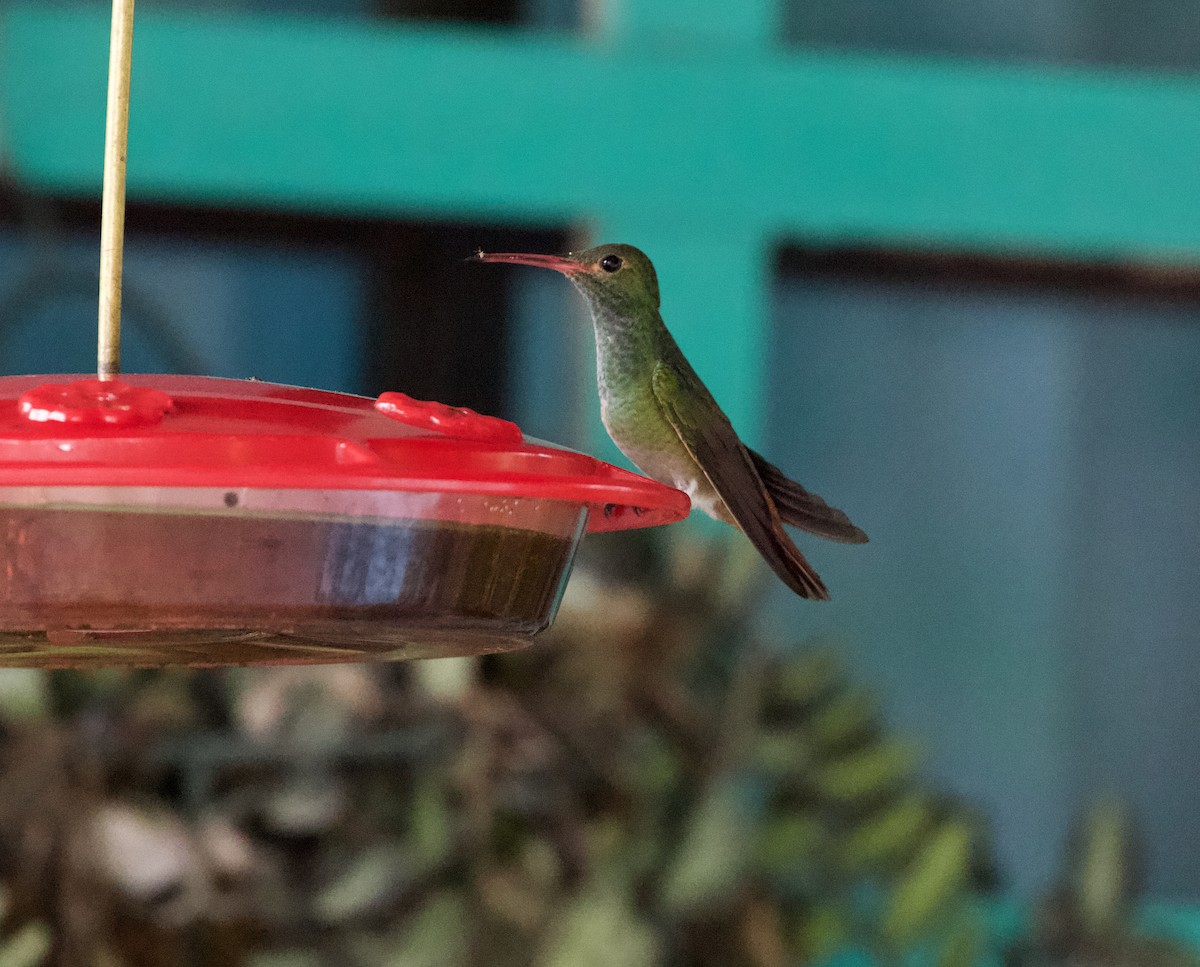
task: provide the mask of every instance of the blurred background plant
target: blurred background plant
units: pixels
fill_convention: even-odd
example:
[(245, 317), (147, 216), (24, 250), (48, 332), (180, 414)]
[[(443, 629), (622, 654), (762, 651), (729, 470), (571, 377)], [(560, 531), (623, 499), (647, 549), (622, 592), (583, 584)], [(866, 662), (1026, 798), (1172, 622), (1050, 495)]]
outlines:
[[(540, 645), (515, 654), (404, 665), (101, 673), (6, 672), (0, 768), (0, 965), (445, 965), (568, 967), (784, 967), (851, 962), (966, 967), (996, 958), (1002, 940), (989, 896), (998, 884), (986, 817), (920, 777), (918, 744), (892, 733), (871, 690), (848, 677), (838, 643), (764, 638), (752, 621), (763, 585), (760, 561), (739, 542), (707, 543), (649, 535), (633, 540), (641, 565), (629, 573), (630, 540), (597, 539), (581, 563), (555, 628)], [(1133, 935), (1135, 871), (1124, 812), (1112, 803), (1099, 805), (1078, 837), (1075, 860), (1028, 935), (1010, 940), (1012, 966), (1195, 964), (1181, 949)]]

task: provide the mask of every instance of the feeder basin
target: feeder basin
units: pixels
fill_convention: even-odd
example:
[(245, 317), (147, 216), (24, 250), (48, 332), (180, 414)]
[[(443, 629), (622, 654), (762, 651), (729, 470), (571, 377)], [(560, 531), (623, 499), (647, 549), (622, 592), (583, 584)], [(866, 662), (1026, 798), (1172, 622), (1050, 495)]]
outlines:
[[(686, 514), (686, 496), (583, 455), (523, 438), (512, 424), (387, 393), (378, 400), (251, 382), (185, 377), (130, 377), (96, 390), (96, 380), (40, 385), (39, 381), (73, 377), (0, 377), (0, 665), (49, 667), (271, 664), (414, 658), (482, 653), (523, 646), (551, 622), (585, 531), (661, 523)], [(100, 415), (141, 410), (140, 415), (100, 419), (88, 394), (107, 394)], [(53, 403), (86, 383), (80, 406)]]

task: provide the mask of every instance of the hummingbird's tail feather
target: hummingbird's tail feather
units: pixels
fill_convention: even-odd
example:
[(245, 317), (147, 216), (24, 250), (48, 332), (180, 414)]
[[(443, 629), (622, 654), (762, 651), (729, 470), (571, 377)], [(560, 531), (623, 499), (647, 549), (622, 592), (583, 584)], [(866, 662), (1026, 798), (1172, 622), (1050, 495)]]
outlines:
[(853, 524), (844, 512), (831, 506), (822, 499), (786, 476), (781, 470), (747, 446), (747, 450), (783, 522), (830, 540), (846, 543), (866, 543), (869, 539), (865, 532)]
[(803, 598), (818, 600), (830, 600), (829, 592), (820, 577), (780, 526), (753, 533), (738, 522), (766, 562), (785, 584)]
[(788, 587), (803, 598), (817, 600), (829, 600), (830, 596), (822, 580), (783, 528), (777, 516), (773, 522), (769, 514), (762, 514), (757, 506), (736, 506), (737, 499), (723, 498), (723, 506), (719, 506), (713, 516), (741, 530), (764, 560)]

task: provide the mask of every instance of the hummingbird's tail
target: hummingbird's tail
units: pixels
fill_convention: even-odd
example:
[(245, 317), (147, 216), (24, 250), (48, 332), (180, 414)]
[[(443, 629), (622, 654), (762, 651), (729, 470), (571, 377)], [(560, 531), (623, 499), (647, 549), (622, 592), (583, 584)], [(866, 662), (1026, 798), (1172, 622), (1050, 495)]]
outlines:
[(766, 541), (757, 535), (751, 538), (758, 551), (775, 572), (791, 589), (804, 598), (826, 601), (830, 599), (829, 592), (820, 577), (780, 526), (767, 532)]
[(735, 496), (723, 498), (709, 512), (713, 516), (741, 530), (750, 541), (763, 559), (788, 587), (804, 599), (829, 600), (830, 596), (822, 580), (783, 528), (781, 518), (763, 493), (755, 500), (742, 500)]
[(865, 532), (853, 524), (844, 512), (827, 504), (822, 498), (808, 491), (748, 446), (746, 449), (753, 461), (760, 477), (775, 505), (783, 522), (830, 540), (846, 543), (866, 543), (869, 539)]

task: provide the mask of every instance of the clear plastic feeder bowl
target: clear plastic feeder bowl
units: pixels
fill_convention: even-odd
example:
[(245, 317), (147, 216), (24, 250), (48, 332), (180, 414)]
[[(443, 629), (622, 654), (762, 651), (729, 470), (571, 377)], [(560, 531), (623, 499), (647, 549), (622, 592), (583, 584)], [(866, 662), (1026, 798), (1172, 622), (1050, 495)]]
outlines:
[(132, 376), (104, 383), (75, 376), (0, 377), (0, 666), (191, 665), (351, 661), (473, 654), (522, 646), (551, 622), (583, 533), (678, 521), (688, 512), (687, 495), (581, 454), (524, 438), (513, 423), (388, 393), (377, 400), (253, 381), (173, 376)]

